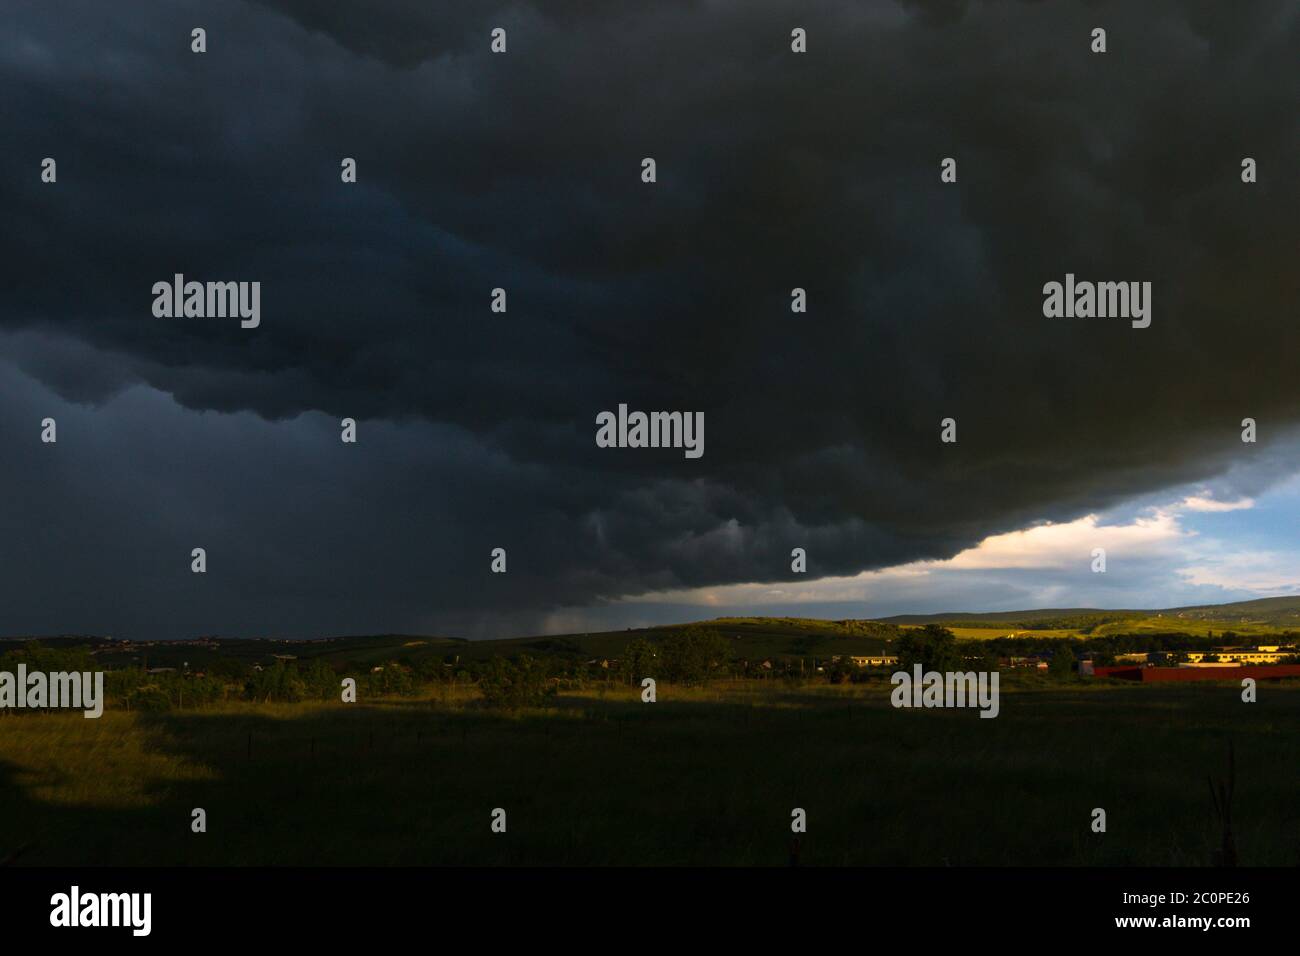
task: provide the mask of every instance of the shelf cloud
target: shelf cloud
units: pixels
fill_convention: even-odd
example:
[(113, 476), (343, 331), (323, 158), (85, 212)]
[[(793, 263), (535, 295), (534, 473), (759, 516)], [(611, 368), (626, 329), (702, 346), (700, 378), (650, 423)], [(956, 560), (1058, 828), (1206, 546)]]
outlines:
[[(209, 2), (147, 10), (82, 2), (17, 4), (0, 39), (0, 77), (10, 102), (1, 170), (0, 360), (4, 578), (7, 631), (118, 630), (138, 635), (433, 630), (497, 637), (629, 594), (788, 580), (790, 548), (807, 548), (810, 577), (836, 576), (979, 553), (979, 544), (1047, 522), (1064, 525), (1166, 488), (1233, 476), (1213, 500), (1188, 498), (1188, 511), (1233, 508), (1295, 470), (1298, 203), (1295, 51), (1300, 44), (1300, 13), (1291, 2), (1112, 5), (955, 2), (690, 3)], [(1151, 324), (1044, 315), (1042, 287), (1067, 275), (1150, 283)], [(173, 277), (260, 283), (259, 323), (154, 315), (152, 287)], [(708, 450), (597, 446), (596, 415), (621, 406), (702, 416)], [(42, 418), (59, 420), (58, 445), (40, 445)], [(206, 547), (210, 571), (191, 576), (187, 555)], [(509, 551), (509, 573), (488, 573), (494, 547)], [(1089, 32), (1106, 26), (1110, 51), (1091, 54)], [(58, 159), (58, 182), (41, 182), (41, 157)], [(808, 53), (790, 52), (792, 28), (807, 30)], [(357, 421), (357, 443), (339, 442), (342, 418)], [(508, 31), (508, 53), (488, 49), (495, 27)], [(190, 52), (193, 27), (207, 30), (207, 53)], [(1241, 442), (1243, 418), (1258, 422), (1258, 443)], [(1243, 156), (1258, 162), (1257, 182), (1242, 183)], [(940, 181), (942, 158), (956, 158), (956, 182)], [(356, 183), (339, 180), (346, 157), (356, 159)], [(943, 419), (955, 420), (956, 442), (939, 441)], [(806, 312), (791, 312), (794, 288), (806, 290)], [(656, 159), (656, 181), (642, 181), (643, 158)]]

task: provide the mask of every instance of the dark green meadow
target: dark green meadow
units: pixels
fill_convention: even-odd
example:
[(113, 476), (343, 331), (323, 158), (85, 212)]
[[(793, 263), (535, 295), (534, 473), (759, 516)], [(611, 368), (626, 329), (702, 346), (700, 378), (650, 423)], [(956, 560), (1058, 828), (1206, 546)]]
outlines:
[[(1209, 865), (1222, 838), (1206, 778), (1226, 778), (1230, 739), (1236, 755), (1235, 837), (1242, 865), (1300, 865), (1300, 685), (1262, 684), (1259, 703), (1243, 704), (1234, 685), (1148, 686), (1103, 682), (1062, 684), (1027, 677), (1004, 681), (1000, 717), (980, 720), (975, 710), (894, 711), (885, 682), (842, 686), (722, 681), (701, 690), (660, 685), (658, 703), (644, 704), (627, 688), (563, 694), (548, 708), (509, 714), (482, 709), (471, 692), (357, 703), (228, 703), (197, 711), (109, 712), (99, 721), (63, 713), (0, 717), (0, 857), (15, 865), (790, 865), (792, 808), (805, 808), (809, 825), (797, 851), (800, 865)], [(507, 810), (507, 833), (491, 833), (490, 814), (496, 806)], [(207, 834), (190, 832), (191, 809), (207, 810)], [(1093, 807), (1107, 810), (1108, 833), (1090, 832)]]

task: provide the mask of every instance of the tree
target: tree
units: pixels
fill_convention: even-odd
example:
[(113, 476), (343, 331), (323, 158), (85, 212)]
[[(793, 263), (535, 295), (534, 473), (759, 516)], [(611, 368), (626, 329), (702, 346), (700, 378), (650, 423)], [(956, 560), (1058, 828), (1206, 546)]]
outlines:
[(207, 673), (214, 678), (236, 682), (243, 682), (247, 680), (252, 672), (250, 666), (244, 661), (237, 658), (224, 656), (214, 656), (204, 667)]
[(978, 642), (969, 642), (960, 649), (966, 651), (963, 655), (963, 663), (966, 670), (986, 671), (990, 672), (998, 670), (1000, 666), (1000, 659), (995, 647), (985, 640)]
[(657, 653), (654, 645), (645, 639), (637, 638), (627, 643), (622, 656), (620, 666), (623, 675), (635, 682), (647, 677), (657, 677), (658, 661)]
[(1072, 675), (1075, 662), (1073, 650), (1068, 644), (1062, 643), (1056, 650), (1051, 659), (1049, 666), (1049, 675), (1059, 678), (1064, 677), (1068, 678)]
[(306, 691), (309, 696), (320, 699), (332, 699), (339, 695), (340, 679), (331, 666), (321, 658), (314, 658), (298, 671), (306, 686)]
[(677, 683), (690, 684), (704, 682), (725, 667), (729, 656), (729, 648), (725, 639), (717, 631), (692, 626), (677, 631), (663, 642), (660, 669), (665, 679)]
[(950, 672), (960, 670), (963, 662), (958, 650), (955, 635), (949, 630), (936, 624), (928, 624), (922, 627), (905, 630), (897, 642), (897, 648), (900, 669), (910, 670), (919, 663), (924, 671)]
[(417, 691), (410, 669), (397, 661), (389, 660), (382, 663), (377, 670), (372, 666), (365, 675), (364, 682), (367, 695), (396, 695), (409, 696)]

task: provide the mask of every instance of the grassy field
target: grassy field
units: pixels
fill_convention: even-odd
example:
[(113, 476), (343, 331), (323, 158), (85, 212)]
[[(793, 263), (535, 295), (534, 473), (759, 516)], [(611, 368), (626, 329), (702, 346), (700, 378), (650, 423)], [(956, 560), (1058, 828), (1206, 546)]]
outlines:
[(1286, 633), (1284, 629), (1269, 623), (1260, 621), (1238, 621), (1234, 622), (1206, 621), (1152, 616), (1124, 622), (1101, 625), (1092, 632), (1093, 636), (1106, 636), (1114, 634), (1168, 633), (1175, 632), (1198, 636), (1223, 635), (1229, 630), (1236, 635), (1239, 643), (1246, 643), (1250, 640), (1265, 640), (1278, 637)]
[(956, 626), (949, 628), (959, 640), (977, 640), (981, 641), (1015, 636), (1037, 638), (1073, 638), (1082, 636), (1076, 631), (1069, 629), (1049, 629), (1021, 630), (1005, 627), (975, 627)]
[[(1001, 717), (979, 720), (976, 711), (905, 711), (888, 706), (888, 684), (792, 686), (776, 682), (726, 682), (701, 691), (660, 686), (658, 703), (644, 705), (628, 687), (566, 694), (550, 709), (507, 715), (483, 710), (473, 691), (355, 704), (229, 704), (206, 710), (150, 714), (109, 712), (99, 721), (62, 713), (0, 717), (0, 860), (19, 850), (16, 864), (485, 864), (789, 864), (791, 808), (808, 811), (799, 860), (803, 865), (1208, 865), (1220, 839), (1206, 778), (1225, 775), (1229, 739), (1236, 747), (1237, 794), (1233, 812), (1242, 864), (1300, 865), (1300, 685), (1263, 685), (1258, 704), (1243, 704), (1232, 685), (1148, 686), (1095, 682), (1058, 685), (1029, 676), (1003, 682)], [(191, 809), (207, 810), (208, 833), (190, 833)], [(1088, 829), (1093, 807), (1107, 809), (1108, 833)], [(489, 832), (494, 807), (507, 810), (508, 833)]]

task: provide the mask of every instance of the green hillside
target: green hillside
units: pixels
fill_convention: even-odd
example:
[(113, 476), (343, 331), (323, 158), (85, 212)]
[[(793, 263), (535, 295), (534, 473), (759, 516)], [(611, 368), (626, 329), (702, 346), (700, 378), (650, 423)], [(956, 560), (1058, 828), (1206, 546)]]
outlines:
[(1193, 634), (1231, 630), (1240, 634), (1268, 635), (1287, 630), (1300, 630), (1300, 597), (1280, 597), (1216, 605), (1204, 605), (1147, 610), (1129, 609), (1041, 609), (988, 613), (952, 612), (923, 615), (902, 615), (885, 618), (881, 621), (903, 626), (936, 623), (963, 629), (1072, 630), (1079, 634), (1100, 636), (1116, 633), (1151, 631), (1171, 632), (1182, 631)]
[(587, 659), (618, 658), (629, 641), (639, 639), (657, 643), (685, 627), (702, 626), (718, 631), (733, 644), (735, 657), (754, 660), (777, 656), (828, 656), (832, 654), (864, 654), (881, 652), (898, 631), (894, 626), (871, 621), (833, 621), (793, 618), (719, 618), (692, 625), (677, 625), (609, 632), (588, 633), (470, 642), (461, 653), (470, 658), (514, 653), (557, 654)]
[(334, 637), (304, 640), (211, 638), (148, 644), (125, 644), (94, 636), (60, 636), (35, 638), (50, 646), (90, 645), (108, 668), (137, 666), (206, 669), (220, 658), (235, 658), (248, 663), (269, 663), (277, 656), (377, 665), (390, 660), (481, 660), (497, 655), (557, 656), (575, 661), (620, 657), (629, 641), (637, 639), (659, 642), (685, 627), (702, 626), (720, 631), (732, 644), (734, 658), (758, 661), (775, 657), (828, 657), (832, 655), (883, 653), (904, 630), (933, 622), (952, 629), (959, 639), (1105, 637), (1120, 634), (1182, 634), (1217, 637), (1228, 632), (1245, 641), (1271, 638), (1300, 630), (1300, 596), (1152, 610), (1077, 608), (1036, 609), (990, 613), (955, 612), (923, 615), (902, 615), (876, 620), (831, 620), (777, 617), (718, 618), (690, 624), (612, 631), (473, 641), (455, 637), (394, 634)]

